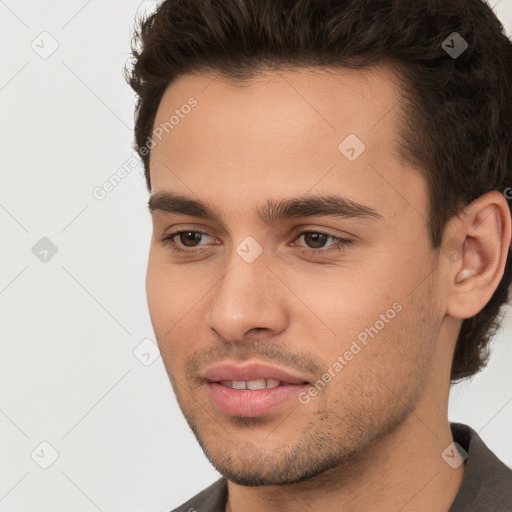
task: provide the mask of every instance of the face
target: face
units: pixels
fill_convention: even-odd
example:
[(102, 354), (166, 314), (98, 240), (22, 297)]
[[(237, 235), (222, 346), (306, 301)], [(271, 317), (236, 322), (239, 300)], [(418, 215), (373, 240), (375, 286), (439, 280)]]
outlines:
[(155, 128), (161, 127), (150, 155), (152, 194), (150, 205), (154, 227), (147, 274), (147, 297), (154, 330), (165, 366), (184, 416), (212, 464), (231, 481), (245, 485), (271, 485), (304, 481), (363, 455), (375, 443), (404, 422), (423, 397), (431, 377), (442, 316), (437, 291), (436, 256), (429, 243), (427, 224), (427, 187), (422, 175), (399, 156), (400, 96), (391, 71), (378, 67), (361, 71), (300, 69), (279, 73), (265, 73), (242, 85), (208, 74), (184, 75), (168, 87), (157, 112)]

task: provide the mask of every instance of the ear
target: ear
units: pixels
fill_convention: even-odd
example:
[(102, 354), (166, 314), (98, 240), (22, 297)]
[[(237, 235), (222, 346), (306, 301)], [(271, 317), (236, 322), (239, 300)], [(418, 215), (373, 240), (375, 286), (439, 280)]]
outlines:
[(443, 251), (448, 258), (447, 283), (447, 314), (453, 317), (464, 319), (473, 317), (482, 310), (494, 293), (503, 275), (511, 241), (511, 214), (505, 197), (497, 191), (491, 191), (478, 198), (464, 208), (462, 213), (456, 217), (445, 234), (449, 237), (448, 242), (443, 245)]

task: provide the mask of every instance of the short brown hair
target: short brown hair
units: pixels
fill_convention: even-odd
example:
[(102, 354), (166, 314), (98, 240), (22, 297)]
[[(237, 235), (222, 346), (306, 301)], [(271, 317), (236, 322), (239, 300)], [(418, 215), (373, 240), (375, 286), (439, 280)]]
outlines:
[[(189, 72), (208, 71), (236, 80), (250, 79), (261, 70), (320, 66), (361, 68), (386, 61), (396, 66), (403, 82), (403, 116), (406, 128), (400, 135), (404, 157), (424, 173), (429, 192), (429, 228), (432, 247), (440, 250), (444, 229), (448, 220), (470, 202), (491, 190), (506, 191), (512, 184), (512, 44), (495, 14), (484, 0), (167, 0), (155, 12), (140, 20), (132, 42), (133, 64), (124, 74), (137, 95), (134, 148), (142, 158), (148, 189), (151, 190), (147, 142), (152, 133), (157, 109), (167, 87), (179, 76)], [(505, 272), (491, 299), (477, 315), (463, 321), (452, 362), (451, 379), (455, 381), (473, 375), (486, 364), (489, 353), (488, 343), (501, 324), (500, 307), (507, 302), (512, 275), (512, 252), (509, 248)], [(445, 48), (454, 46), (454, 31), (469, 45), (459, 56), (450, 55)]]

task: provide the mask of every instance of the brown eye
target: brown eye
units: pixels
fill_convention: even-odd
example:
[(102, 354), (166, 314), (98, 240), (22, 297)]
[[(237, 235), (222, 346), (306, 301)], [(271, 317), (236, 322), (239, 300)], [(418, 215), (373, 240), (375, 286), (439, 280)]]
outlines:
[(162, 242), (174, 252), (178, 254), (190, 254), (207, 251), (208, 247), (205, 242), (207, 238), (214, 238), (206, 233), (199, 231), (189, 230), (175, 231), (162, 239)]
[(184, 231), (174, 236), (178, 236), (180, 241), (184, 246), (189, 247), (196, 247), (195, 242), (197, 242), (201, 241), (202, 233), (194, 231)]
[[(328, 253), (341, 251), (345, 249), (354, 242), (353, 240), (346, 238), (339, 237), (326, 233), (314, 231), (305, 231), (300, 233), (296, 240), (303, 239), (304, 246), (302, 243), (295, 243), (292, 245), (302, 246), (302, 253), (313, 256), (317, 255), (320, 256)], [(329, 241), (335, 242), (333, 243), (325, 244)]]
[(308, 247), (316, 249), (322, 248), (326, 242), (330, 238), (327, 234), (312, 232), (308, 232), (304, 234), (304, 240), (308, 246)]

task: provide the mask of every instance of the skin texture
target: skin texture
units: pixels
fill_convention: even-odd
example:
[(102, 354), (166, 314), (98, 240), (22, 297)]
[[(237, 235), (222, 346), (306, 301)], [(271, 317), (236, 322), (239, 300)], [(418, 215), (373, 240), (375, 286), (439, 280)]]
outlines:
[[(504, 197), (492, 191), (470, 205), (446, 227), (444, 240), (460, 239), (463, 250), (456, 259), (430, 248), (427, 221), (427, 186), (421, 172), (405, 162), (398, 153), (401, 97), (392, 72), (383, 66), (360, 71), (304, 69), (262, 73), (243, 85), (211, 74), (183, 75), (169, 86), (158, 109), (154, 127), (168, 120), (193, 95), (198, 105), (157, 142), (151, 153), (152, 194), (172, 192), (206, 202), (221, 220), (211, 220), (155, 210), (152, 215), (154, 229), (147, 273), (148, 306), (161, 354), (183, 414), (211, 462), (230, 481), (227, 509), (234, 512), (267, 510), (422, 511), (448, 511), (460, 485), (465, 465), (452, 469), (440, 456), (452, 440), (447, 415), (451, 359), (462, 318), (473, 316), (486, 304), (502, 276), (510, 233), (510, 217)], [(284, 368), (312, 383), (317, 382), (350, 347), (357, 335), (377, 322), (395, 303), (401, 308), (322, 389), (305, 404), (293, 398), (260, 418), (230, 416), (214, 408), (201, 373), (218, 362), (262, 362)], [(266, 224), (255, 213), (269, 199), (282, 200), (315, 193), (337, 194), (377, 210), (381, 218), (303, 217)], [(194, 245), (181, 237), (174, 238), (176, 247), (197, 251), (187, 255), (173, 253), (163, 238), (180, 229), (207, 233)], [(365, 143), (365, 150), (352, 162), (337, 147), (351, 133)], [(250, 264), (235, 249), (250, 235), (264, 251)], [(306, 231), (351, 239), (345, 246), (328, 237), (323, 244), (301, 233)]]

